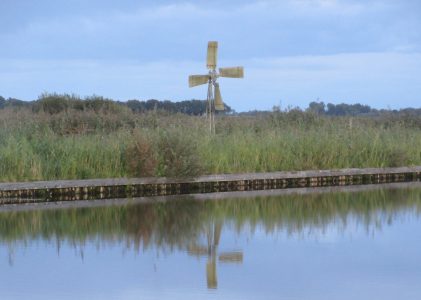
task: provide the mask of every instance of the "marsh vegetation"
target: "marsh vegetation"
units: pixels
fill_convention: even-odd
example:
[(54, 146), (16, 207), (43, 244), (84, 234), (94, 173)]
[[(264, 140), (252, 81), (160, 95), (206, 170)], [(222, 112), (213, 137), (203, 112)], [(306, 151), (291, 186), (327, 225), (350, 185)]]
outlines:
[(171, 112), (157, 109), (144, 111), (134, 110), (128, 106), (98, 97), (94, 97), (83, 100), (74, 97), (45, 95), (30, 105), (7, 106), (0, 109), (0, 181), (11, 181), (146, 176), (188, 176), (202, 174), (320, 169), (409, 166), (421, 164), (421, 116), (416, 114), (386, 112), (374, 115), (336, 116), (321, 114), (314, 110), (303, 111), (298, 109), (276, 110), (270, 112), (239, 115), (217, 115), (217, 131), (215, 135), (208, 134), (208, 124), (203, 116)]

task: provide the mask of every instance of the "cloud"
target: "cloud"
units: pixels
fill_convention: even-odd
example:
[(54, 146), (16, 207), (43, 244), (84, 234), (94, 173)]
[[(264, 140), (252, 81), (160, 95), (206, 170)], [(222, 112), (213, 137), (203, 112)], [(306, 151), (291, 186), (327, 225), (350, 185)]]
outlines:
[(421, 16), (408, 8), (405, 4), (393, 2), (369, 1), (314, 0), (276, 1), (234, 1), (227, 4), (222, 1), (213, 2), (214, 6), (205, 1), (187, 2), (170, 2), (126, 7), (119, 6), (98, 12), (94, 8), (74, 14), (59, 13), (45, 18), (29, 18), (18, 32), (11, 31), (3, 32), (0, 36), (7, 47), (0, 48), (0, 56), (8, 58), (41, 58), (74, 59), (111, 58), (154, 60), (163, 59), (200, 59), (198, 49), (209, 40), (218, 39), (225, 47), (225, 55), (240, 58), (301, 55), (322, 55), (349, 52), (416, 51), (421, 50), (421, 32), (416, 29), (421, 27)]
[(207, 40), (218, 40), (221, 66), (242, 65), (246, 66), (246, 78), (242, 80), (221, 79), (222, 95), (236, 110), (269, 109), (281, 99), (285, 103), (304, 106), (318, 97), (327, 101), (357, 101), (378, 106), (417, 105), (421, 74), (420, 58), (421, 44), (421, 11), (419, 1), (305, 0), (228, 1), (216, 0), (211, 2), (203, 0), (178, 2), (165, 0), (151, 2), (124, 0), (118, 5), (112, 0), (94, 1), (69, 0), (66, 7), (54, 0), (44, 0), (27, 7), (28, 3), (5, 0), (0, 5), (0, 18), (15, 14), (23, 22), (11, 22), (8, 26), (0, 28), (0, 38), (4, 46), (0, 48), (0, 95), (34, 100), (43, 91), (77, 93), (83, 95), (99, 94), (118, 99), (141, 98), (176, 99), (205, 98), (201, 88), (188, 89), (186, 83), (188, 74), (201, 73), (204, 69)]
[[(223, 97), (228, 104), (238, 111), (257, 109), (270, 109), (281, 100), (284, 107), (288, 105), (306, 107), (308, 103), (318, 98), (326, 102), (341, 102), (370, 104), (376, 107), (391, 107), (420, 106), (421, 84), (421, 53), (362, 53), (358, 54), (338, 54), (334, 55), (278, 57), (243, 60), (245, 71), (245, 78), (241, 80), (237, 79), (221, 78), (220, 82)], [(206, 87), (187, 88), (187, 75), (206, 72), (204, 62), (171, 60), (148, 62), (129, 60), (0, 60), (0, 80), (7, 89), (7, 94), (0, 90), (1, 96), (10, 96), (30, 100), (43, 92), (75, 93), (84, 96), (96, 94), (120, 100), (157, 98), (163, 100), (205, 99)], [(236, 66), (238, 61), (221, 59), (220, 66)]]

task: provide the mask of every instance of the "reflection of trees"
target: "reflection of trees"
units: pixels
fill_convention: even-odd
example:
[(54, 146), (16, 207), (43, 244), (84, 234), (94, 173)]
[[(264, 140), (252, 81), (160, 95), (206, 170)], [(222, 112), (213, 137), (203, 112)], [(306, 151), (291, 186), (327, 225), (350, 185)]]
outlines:
[(10, 245), (10, 260), (12, 264), (15, 243), (28, 243), (34, 240), (42, 240), (57, 244), (58, 251), (62, 243), (66, 242), (81, 250), (83, 256), (83, 247), (86, 242), (120, 244), (137, 250), (151, 246), (161, 250), (186, 249), (190, 255), (207, 258), (206, 273), (208, 288), (217, 288), (217, 262), (242, 262), (243, 256), (242, 251), (232, 251), (219, 244), (220, 237), (223, 232), (223, 226), (232, 226), (239, 231), (251, 228), (262, 227), (268, 232), (283, 230), (293, 234), (314, 229), (323, 229), (332, 224), (345, 228), (351, 219), (370, 230), (394, 222), (396, 218), (412, 215), (418, 216), (421, 211), (421, 188), (400, 188), (396, 189), (366, 191), (355, 193), (338, 192), (330, 193), (260, 197), (211, 201), (196, 201), (187, 196), (182, 200), (143, 204), (131, 204), (119, 206), (3, 212), (0, 216), (0, 242)]
[(73, 244), (81, 244), (90, 240), (115, 243), (122, 243), (138, 249), (152, 245), (162, 249), (170, 249), (174, 247), (186, 249), (194, 243), (198, 244), (200, 237), (206, 236), (208, 229), (216, 224), (228, 223), (233, 224), (239, 230), (250, 227), (263, 226), (266, 231), (285, 230), (291, 233), (299, 233), (306, 229), (323, 228), (332, 223), (345, 227), (351, 218), (368, 229), (372, 229), (391, 222), (396, 218), (409, 213), (419, 214), (421, 210), (421, 189), (404, 189), (377, 190), (354, 193), (344, 193), (340, 192), (321, 194), (293, 195), (210, 201), (195, 201), (187, 197), (183, 200), (151, 204), (46, 210), (20, 211), (0, 213), (0, 242), (10, 243), (40, 239), (56, 242), (68, 241)]

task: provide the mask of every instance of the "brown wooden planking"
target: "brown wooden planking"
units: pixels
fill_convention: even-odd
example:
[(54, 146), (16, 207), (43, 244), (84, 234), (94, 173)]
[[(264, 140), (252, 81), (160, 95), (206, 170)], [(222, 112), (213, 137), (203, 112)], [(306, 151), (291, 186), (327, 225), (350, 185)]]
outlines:
[(0, 204), (13, 204), (52, 201), (66, 201), (154, 196), (241, 191), (312, 187), (353, 185), (358, 184), (372, 184), (417, 181), (421, 181), (421, 166), (414, 167), (384, 168), (349, 169), (331, 170), (316, 170), (308, 171), (232, 174), (209, 175), (192, 178), (173, 179), (169, 178), (132, 178), (48, 181), (10, 183), (0, 183)]

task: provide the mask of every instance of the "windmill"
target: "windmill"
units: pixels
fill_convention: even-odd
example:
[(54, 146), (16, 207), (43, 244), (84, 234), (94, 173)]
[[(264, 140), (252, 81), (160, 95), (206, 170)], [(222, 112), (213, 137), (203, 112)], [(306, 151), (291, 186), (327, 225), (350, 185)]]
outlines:
[(219, 74), (216, 69), (217, 65), (217, 59), (218, 41), (208, 41), (207, 58), (207, 67), (209, 71), (207, 75), (189, 75), (189, 87), (192, 87), (208, 83), (207, 102), (206, 114), (209, 121), (210, 131), (214, 133), (215, 131), (215, 120), (214, 118), (216, 110), (220, 111), (224, 110), (224, 103), (223, 103), (220, 91), (219, 84), (217, 81), (218, 77), (240, 78), (244, 78), (244, 72), (243, 67), (237, 67), (219, 68)]
[(206, 271), (207, 283), (207, 287), (210, 289), (217, 289), (217, 278), (216, 265), (218, 260), (221, 263), (243, 263), (243, 253), (239, 251), (224, 252), (218, 253), (218, 249), (220, 237), (222, 229), (222, 223), (218, 222), (213, 224), (210, 224), (207, 230), (207, 247), (193, 243), (188, 248), (188, 254), (194, 256), (198, 257), (203, 256), (207, 257)]

